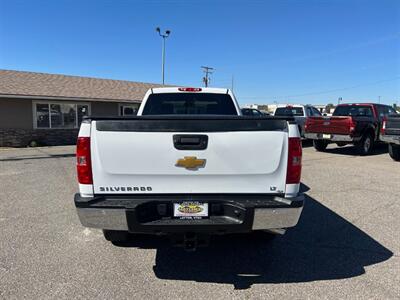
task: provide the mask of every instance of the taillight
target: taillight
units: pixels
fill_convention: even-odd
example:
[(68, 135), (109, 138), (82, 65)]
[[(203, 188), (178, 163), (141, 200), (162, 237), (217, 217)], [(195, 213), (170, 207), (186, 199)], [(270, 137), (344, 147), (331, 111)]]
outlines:
[(77, 170), (78, 182), (82, 184), (93, 184), (92, 173), (91, 163), (90, 142), (90, 137), (78, 137), (77, 142), (76, 154), (77, 164)]
[(383, 120), (381, 129), (380, 130), (380, 134), (383, 135), (385, 134), (386, 125), (387, 119), (386, 121), (386, 116)]
[(302, 148), (301, 139), (296, 137), (297, 138), (289, 138), (289, 143), (288, 160), (287, 171), (286, 184), (295, 184), (300, 183), (302, 163)]
[(182, 88), (178, 88), (179, 91), (190, 92), (198, 92), (202, 91), (202, 88), (185, 87), (184, 87)]
[(308, 117), (307, 116), (306, 121), (304, 125), (304, 129), (306, 133), (309, 126), (309, 122), (310, 118)]
[(356, 128), (356, 124), (353, 119), (354, 118), (351, 118), (350, 123), (349, 130), (351, 135), (355, 130)]

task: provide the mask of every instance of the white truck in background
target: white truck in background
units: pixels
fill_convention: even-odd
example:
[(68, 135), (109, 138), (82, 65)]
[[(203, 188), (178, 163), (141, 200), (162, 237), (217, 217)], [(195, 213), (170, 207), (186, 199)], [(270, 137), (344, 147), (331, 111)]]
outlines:
[(281, 233), (297, 224), (303, 207), (304, 197), (299, 191), (300, 185), (302, 150), (298, 127), (292, 119), (266, 116), (258, 118), (243, 116), (231, 90), (211, 88), (169, 88), (153, 88), (148, 91), (135, 117), (88, 117), (81, 126), (77, 143), (77, 167), (79, 190), (74, 199), (78, 215), (83, 226), (102, 229), (107, 240), (121, 242), (129, 240), (134, 233), (165, 235), (172, 235), (176, 243), (192, 251), (202, 242), (199, 237), (225, 233), (248, 232), (259, 230)]
[(305, 132), (305, 125), (307, 118), (312, 117), (318, 116), (322, 116), (321, 112), (318, 109), (311, 105), (293, 104), (278, 104), (273, 114), (274, 116), (285, 117), (293, 117), (297, 124), (300, 132), (300, 136), (304, 138)]

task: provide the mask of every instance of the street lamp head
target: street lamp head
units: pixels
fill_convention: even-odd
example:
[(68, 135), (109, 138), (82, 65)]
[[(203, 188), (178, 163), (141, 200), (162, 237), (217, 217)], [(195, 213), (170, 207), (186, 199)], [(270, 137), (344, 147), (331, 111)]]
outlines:
[(159, 34), (160, 32), (160, 27), (156, 27), (156, 30)]
[(170, 35), (171, 31), (170, 30), (166, 30), (165, 34), (168, 36)]

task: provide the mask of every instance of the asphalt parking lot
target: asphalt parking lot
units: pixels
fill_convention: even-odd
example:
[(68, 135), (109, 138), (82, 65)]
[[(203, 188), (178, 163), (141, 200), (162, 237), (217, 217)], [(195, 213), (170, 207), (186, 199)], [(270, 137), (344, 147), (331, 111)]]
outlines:
[(0, 298), (135, 298), (140, 299), (159, 298), (351, 298), (400, 299), (400, 164), (391, 160), (384, 147), (378, 148), (373, 155), (366, 157), (355, 156), (351, 147), (336, 149), (330, 147), (327, 153), (316, 153), (312, 147), (304, 147), (303, 188), (307, 194), (307, 202), (299, 224), (284, 236), (268, 242), (261, 236), (229, 236), (216, 238), (209, 247), (189, 254), (178, 248), (170, 248), (167, 243), (153, 238), (141, 239), (124, 247), (114, 245), (105, 241), (100, 231), (82, 228), (74, 210), (73, 195), (77, 190), (74, 160), (74, 146), (24, 149), (0, 149)]

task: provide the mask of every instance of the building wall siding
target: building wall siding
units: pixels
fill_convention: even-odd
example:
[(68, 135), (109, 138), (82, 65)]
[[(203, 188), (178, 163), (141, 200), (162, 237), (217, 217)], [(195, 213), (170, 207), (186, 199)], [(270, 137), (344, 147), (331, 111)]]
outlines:
[(32, 105), (32, 101), (28, 99), (6, 99), (0, 98), (0, 129), (10, 128), (21, 129), (33, 129), (33, 120)]
[(91, 102), (91, 114), (95, 116), (118, 116), (119, 114), (118, 109), (120, 104), (116, 103), (104, 102)]
[[(0, 147), (27, 147), (33, 140), (39, 145), (49, 146), (58, 145), (70, 145), (75, 144), (79, 129), (33, 129), (33, 111), (32, 100), (28, 99), (0, 99)], [(85, 102), (90, 103), (91, 109), (91, 115), (100, 116), (119, 116), (119, 103), (115, 102)], [(59, 104), (62, 100), (53, 100)]]
[(79, 129), (53, 129), (49, 130), (43, 129), (19, 129), (15, 128), (1, 129), (0, 127), (0, 147), (25, 147), (29, 145), (33, 140), (40, 146), (71, 145), (75, 144)]

